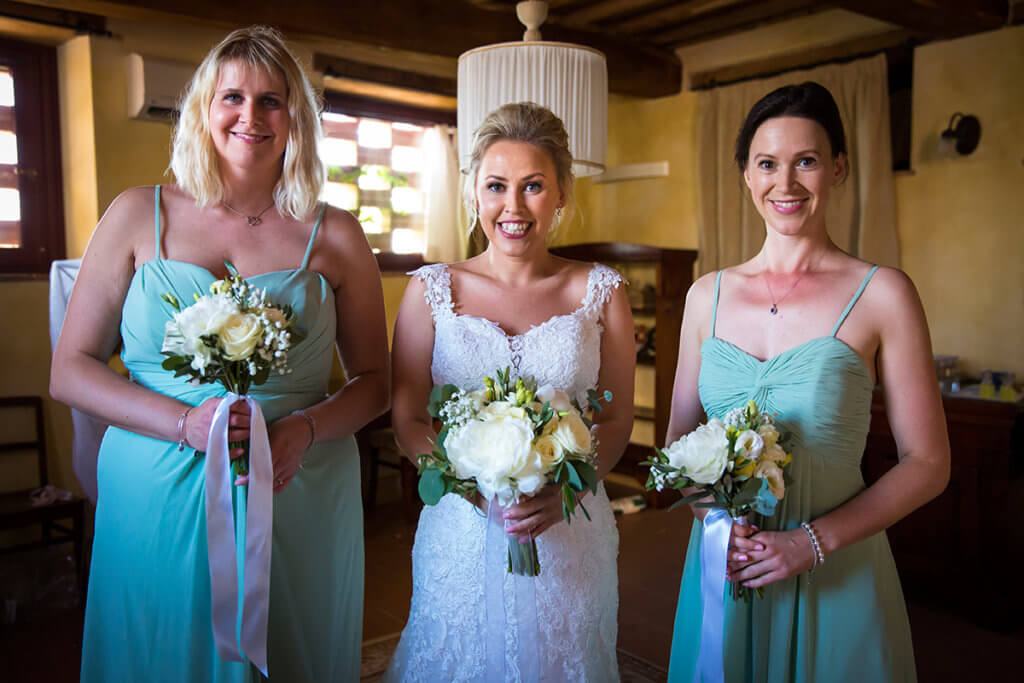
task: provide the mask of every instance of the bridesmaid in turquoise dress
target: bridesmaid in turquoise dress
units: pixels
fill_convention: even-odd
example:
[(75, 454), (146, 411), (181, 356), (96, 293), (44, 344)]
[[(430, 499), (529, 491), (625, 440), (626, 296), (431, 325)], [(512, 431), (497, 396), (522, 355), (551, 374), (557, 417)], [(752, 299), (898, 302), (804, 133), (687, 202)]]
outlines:
[[(378, 270), (360, 226), (351, 215), (317, 202), (326, 176), (316, 150), (321, 134), (314, 91), (278, 33), (258, 26), (234, 32), (213, 49), (198, 70), (184, 102), (171, 155), (177, 185), (131, 189), (114, 200), (90, 241), (54, 357), (51, 390), (56, 398), (111, 423), (98, 458), (99, 493), (82, 653), (82, 681), (244, 682), (263, 678), (251, 663), (222, 660), (213, 639), (204, 493), (204, 458), (212, 416), (225, 391), (219, 384), (193, 385), (162, 369), (161, 345), (171, 310), (159, 297), (167, 291), (186, 303), (224, 274), (227, 260), (276, 304), (292, 306), (307, 337), (289, 351), (291, 374), (277, 375), (250, 391), (266, 417), (273, 462), (274, 490), (267, 644), (269, 677), (282, 681), (359, 680), (364, 567), (359, 462), (353, 432), (387, 408), (389, 371), (382, 294)], [(229, 440), (247, 439), (250, 417), (245, 403), (234, 403), (230, 412)], [(326, 395), (336, 346), (349, 380), (339, 392)], [(120, 341), (129, 379), (110, 370), (106, 362)], [(247, 485), (234, 487), (236, 513), (245, 510)]]
[[(913, 285), (901, 271), (867, 264), (839, 250), (826, 236), (825, 213), (830, 189), (844, 179), (848, 166), (844, 133), (836, 105), (827, 90), (814, 82), (774, 90), (752, 107), (737, 141), (736, 158), (757, 209), (765, 220), (766, 238), (762, 251), (747, 263), (699, 278), (687, 296), (668, 443), (693, 429), (705, 416), (718, 417), (751, 399), (776, 416), (781, 430), (793, 434), (791, 477), (774, 517), (763, 520), (761, 529), (733, 524), (726, 579), (764, 591), (763, 599), (733, 602), (726, 589), (723, 642), (724, 681), (758, 683), (906, 682), (916, 680), (910, 632), (902, 591), (884, 529), (943, 491), (949, 477), (949, 447), (924, 313)], [(694, 682), (702, 631), (701, 551), (704, 509), (697, 508), (688, 547), (674, 628), (669, 681)], [(880, 381), (900, 456), (899, 463), (871, 487), (866, 487), (859, 468), (869, 426), (873, 386)]]

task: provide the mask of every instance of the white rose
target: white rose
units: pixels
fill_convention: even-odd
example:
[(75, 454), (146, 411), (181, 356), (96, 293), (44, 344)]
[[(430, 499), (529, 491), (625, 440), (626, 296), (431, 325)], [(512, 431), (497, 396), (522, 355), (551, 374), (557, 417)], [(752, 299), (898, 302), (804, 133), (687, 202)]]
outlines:
[(550, 436), (566, 451), (581, 454), (589, 453), (591, 448), (591, 433), (576, 410), (571, 410), (561, 418), (553, 418), (551, 422), (558, 421)]
[(719, 481), (729, 462), (729, 446), (724, 423), (713, 417), (706, 425), (701, 425), (693, 432), (681, 438), (669, 446), (665, 451), (671, 465), (682, 470), (687, 477), (698, 484), (710, 485)]
[(220, 331), (219, 340), (227, 360), (236, 361), (247, 359), (253, 354), (263, 335), (263, 326), (258, 317), (251, 314), (238, 313), (228, 318)]
[(764, 440), (758, 433), (751, 430), (745, 430), (737, 436), (734, 450), (738, 453), (742, 453), (747, 459), (754, 460), (760, 458), (765, 446)]
[(497, 496), (500, 504), (507, 505), (516, 497), (511, 482), (515, 478), (518, 492), (529, 495), (535, 493), (544, 485), (546, 471), (540, 455), (532, 449), (533, 430), (531, 421), (523, 416), (493, 416), (484, 421), (474, 420), (448, 436), (445, 441), (445, 449), (458, 477), (464, 479), (475, 478), (481, 493), (487, 500)]
[(559, 412), (572, 410), (571, 401), (567, 393), (561, 390), (554, 388), (551, 384), (546, 384), (536, 391), (535, 396), (541, 404), (547, 402), (553, 410)]
[(511, 417), (517, 419), (525, 418), (525, 411), (522, 407), (518, 407), (506, 401), (495, 401), (480, 409), (480, 418), (486, 420)]
[(564, 450), (558, 441), (550, 436), (541, 436), (534, 442), (533, 447), (534, 451), (538, 454), (545, 468), (550, 471), (554, 466), (560, 462), (564, 456)]
[(768, 460), (764, 460), (758, 463), (754, 473), (755, 477), (767, 480), (769, 486), (769, 490), (776, 499), (780, 500), (784, 497), (785, 491), (785, 485), (782, 469), (775, 463)]
[(757, 429), (757, 433), (762, 437), (765, 448), (772, 448), (777, 442), (780, 435), (772, 423), (764, 423)]

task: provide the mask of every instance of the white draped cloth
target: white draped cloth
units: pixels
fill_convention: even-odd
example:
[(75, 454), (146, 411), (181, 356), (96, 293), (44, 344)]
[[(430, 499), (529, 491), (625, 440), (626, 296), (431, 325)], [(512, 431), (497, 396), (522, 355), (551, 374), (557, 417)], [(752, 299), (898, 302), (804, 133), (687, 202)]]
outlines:
[[(97, 461), (100, 444), (108, 425), (72, 407), (71, 412), (74, 434), (72, 449), (72, 459), (73, 469), (80, 485), (92, 503), (95, 504), (97, 499)], [(62, 328), (69, 299), (82, 259), (53, 260), (50, 272), (49, 320), (51, 344), (55, 348)]]

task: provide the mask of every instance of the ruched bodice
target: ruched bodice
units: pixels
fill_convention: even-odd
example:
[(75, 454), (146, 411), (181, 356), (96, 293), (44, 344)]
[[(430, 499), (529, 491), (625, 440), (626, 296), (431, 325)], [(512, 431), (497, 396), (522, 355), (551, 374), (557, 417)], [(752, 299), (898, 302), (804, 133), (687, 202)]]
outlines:
[[(272, 373), (265, 384), (252, 387), (249, 393), (259, 400), (269, 422), (296, 409), (322, 399), (327, 390), (336, 339), (336, 312), (333, 290), (321, 274), (302, 268), (296, 268), (259, 274), (245, 278), (249, 283), (267, 291), (269, 301), (279, 306), (290, 305), (307, 337), (288, 351), (288, 374)], [(165, 357), (160, 353), (167, 321), (173, 316), (173, 309), (159, 298), (168, 291), (185, 305), (193, 300), (193, 294), (208, 294), (210, 284), (219, 279), (203, 267), (190, 263), (160, 258), (156, 258), (143, 264), (135, 273), (126, 296), (121, 326), (123, 345), (121, 356), (134, 381), (148, 388), (196, 405), (209, 397), (224, 395), (227, 391), (218, 383), (193, 385), (160, 367)]]
[[(152, 681), (156, 683), (247, 683), (262, 678), (253, 666), (220, 659), (213, 640), (205, 507), (205, 473), (202, 452), (112, 427), (104, 437), (98, 460), (99, 491), (82, 656), (82, 681), (92, 683)], [(352, 436), (314, 444), (303, 454), (303, 467), (282, 492), (274, 495), (268, 630), (268, 670), (273, 681), (335, 681), (359, 679), (363, 581), (362, 513), (358, 453)], [(287, 375), (272, 374), (266, 383), (249, 389), (271, 427), (278, 418), (324, 400), (334, 354), (337, 325), (334, 292), (323, 276), (306, 268), (323, 216), (322, 209), (299, 267), (249, 276), (247, 282), (267, 291), (271, 303), (292, 306), (307, 337), (289, 350)], [(121, 319), (122, 357), (134, 383), (192, 405), (227, 393), (220, 383), (194, 384), (161, 367), (164, 331), (174, 311), (160, 296), (169, 292), (186, 306), (218, 279), (202, 266), (161, 258), (160, 201), (156, 188), (156, 255), (136, 270), (125, 297)], [(244, 487), (234, 487), (236, 515), (242, 521), (247, 500)]]
[[(916, 680), (909, 628), (899, 580), (884, 532), (829, 554), (810, 579), (806, 574), (768, 584), (764, 597), (745, 604), (725, 596), (725, 680), (730, 683), (859, 683), (865, 681), (900, 683)], [(791, 433), (793, 461), (789, 469), (785, 494), (772, 517), (758, 520), (761, 529), (789, 531), (842, 505), (866, 488), (860, 468), (870, 422), (873, 377), (861, 357), (836, 335), (877, 269), (872, 267), (828, 336), (814, 338), (763, 361), (715, 335), (721, 272), (716, 278), (711, 336), (702, 343), (698, 386), (706, 415), (721, 418), (730, 410), (751, 400), (775, 417), (781, 432)], [(691, 683), (700, 642), (702, 617), (700, 552), (703, 526), (695, 520), (689, 541), (673, 636), (670, 682)]]

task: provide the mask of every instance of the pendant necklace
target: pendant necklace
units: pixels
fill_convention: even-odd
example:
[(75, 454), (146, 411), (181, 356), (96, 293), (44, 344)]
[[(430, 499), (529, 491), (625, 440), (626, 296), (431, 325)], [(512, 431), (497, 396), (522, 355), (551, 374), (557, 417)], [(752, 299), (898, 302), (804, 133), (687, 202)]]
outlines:
[(771, 307), (769, 311), (772, 316), (777, 315), (778, 311), (778, 306), (797, 286), (806, 274), (816, 267), (824, 255), (824, 250), (815, 263), (815, 264), (800, 274), (798, 278), (782, 296), (777, 299), (775, 298), (766, 274), (767, 272), (767, 266), (762, 272), (762, 276), (769, 293), (772, 303)]
[(255, 226), (261, 224), (262, 222), (261, 216), (276, 204), (272, 203), (264, 209), (254, 215), (249, 215), (239, 211), (222, 201), (223, 206), (232, 212), (246, 219), (249, 226)]

